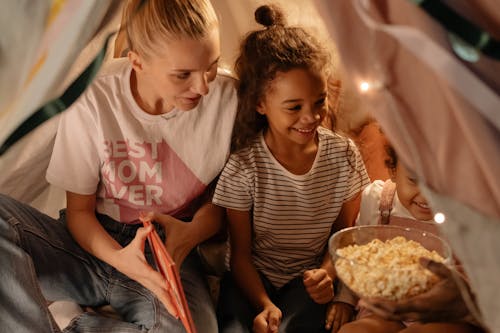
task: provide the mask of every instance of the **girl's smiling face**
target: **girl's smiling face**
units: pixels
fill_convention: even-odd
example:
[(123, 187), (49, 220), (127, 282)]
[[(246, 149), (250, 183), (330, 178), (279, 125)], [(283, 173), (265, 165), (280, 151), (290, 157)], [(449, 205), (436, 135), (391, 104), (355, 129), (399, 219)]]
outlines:
[(421, 193), (416, 181), (415, 177), (412, 176), (399, 160), (392, 175), (392, 179), (396, 184), (396, 189), (398, 197), (403, 206), (409, 211), (414, 218), (424, 221), (429, 221), (433, 219), (433, 214), (429, 206), (427, 201)]
[(263, 100), (259, 103), (257, 111), (266, 116), (268, 123), (268, 134), (272, 135), (274, 139), (282, 144), (291, 145), (289, 144), (304, 145), (315, 141), (316, 135), (316, 129), (321, 123), (327, 111), (327, 79), (325, 75), (301, 68), (297, 68), (284, 72), (277, 72), (275, 77), (270, 83)]

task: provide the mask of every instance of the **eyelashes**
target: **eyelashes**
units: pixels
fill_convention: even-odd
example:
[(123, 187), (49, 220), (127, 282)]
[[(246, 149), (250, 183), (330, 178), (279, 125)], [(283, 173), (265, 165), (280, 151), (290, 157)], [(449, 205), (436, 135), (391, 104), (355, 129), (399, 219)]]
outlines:
[[(322, 107), (326, 106), (326, 98), (322, 98), (314, 103), (315, 107)], [(300, 111), (302, 108), (302, 104), (297, 104), (291, 107), (287, 108), (287, 110), (292, 111)]]

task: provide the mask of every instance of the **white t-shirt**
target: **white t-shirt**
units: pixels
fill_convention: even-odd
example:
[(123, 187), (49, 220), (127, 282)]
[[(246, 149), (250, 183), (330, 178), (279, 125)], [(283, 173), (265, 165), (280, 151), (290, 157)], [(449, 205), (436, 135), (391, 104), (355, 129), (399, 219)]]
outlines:
[(265, 274), (276, 287), (280, 287), (307, 269), (317, 268), (321, 264), (331, 230), (343, 204), (362, 190), (369, 182), (361, 156), (352, 141), (324, 128), (318, 128), (319, 144), (317, 155), (309, 172), (303, 175), (292, 174), (275, 159), (265, 143), (262, 133), (252, 142), (251, 146), (231, 155), (219, 179), (212, 203), (231, 209), (243, 211), (252, 211), (253, 215), (252, 255), (256, 269)]
[(131, 67), (127, 59), (118, 59), (108, 64), (85, 92), (63, 115), (60, 123), (52, 156), (47, 172), (47, 181), (68, 191), (81, 194), (97, 194), (97, 211), (124, 223), (136, 223), (139, 211), (156, 211), (182, 218), (192, 217), (197, 207), (193, 207), (194, 199), (198, 198), (221, 171), (229, 154), (230, 140), (237, 104), (237, 98), (233, 79), (221, 73), (210, 83), (208, 95), (204, 96), (197, 107), (189, 111), (173, 110), (163, 115), (151, 115), (140, 109), (132, 95), (130, 85)]
[[(359, 215), (355, 225), (375, 225), (379, 224), (380, 214), (380, 210), (379, 210), (382, 191), (384, 184), (384, 180), (376, 180), (370, 184), (363, 190)], [(391, 216), (400, 217), (410, 219), (416, 219), (411, 214), (401, 203), (396, 192), (394, 193), (393, 206), (391, 212)]]

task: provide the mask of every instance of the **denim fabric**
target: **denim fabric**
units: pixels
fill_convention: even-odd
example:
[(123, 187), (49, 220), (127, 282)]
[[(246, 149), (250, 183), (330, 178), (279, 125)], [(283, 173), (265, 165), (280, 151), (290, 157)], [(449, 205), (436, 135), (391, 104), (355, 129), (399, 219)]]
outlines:
[[(298, 277), (292, 280), (279, 289), (275, 288), (271, 283), (264, 275), (260, 274), (265, 289), (268, 295), (273, 302), (282, 312), (282, 319), (279, 328), (279, 333), (326, 333), (325, 326), (326, 305), (321, 305), (314, 302), (310, 297), (305, 289), (302, 281), (302, 277)], [(236, 284), (230, 272), (226, 272), (221, 282), (219, 301), (217, 311), (220, 333), (248, 333), (252, 332), (253, 320), (258, 313), (252, 306)]]
[[(63, 332), (185, 332), (180, 321), (170, 316), (158, 300), (151, 292), (112, 267), (89, 254), (75, 242), (65, 226), (63, 213), (60, 220), (55, 220), (30, 207), (0, 194), (0, 332), (32, 333), (60, 332), (47, 307), (47, 301), (62, 300), (71, 300), (85, 306), (98, 306), (110, 304), (123, 319), (122, 321), (97, 315), (93, 313), (84, 313), (73, 320)], [(215, 312), (199, 259), (194, 250), (186, 259), (181, 268), (181, 278), (193, 319), (200, 332), (217, 332)], [(98, 216), (101, 223), (115, 240), (124, 246), (132, 240), (139, 225), (124, 225), (104, 216)], [(146, 246), (146, 258), (152, 263), (151, 253)]]

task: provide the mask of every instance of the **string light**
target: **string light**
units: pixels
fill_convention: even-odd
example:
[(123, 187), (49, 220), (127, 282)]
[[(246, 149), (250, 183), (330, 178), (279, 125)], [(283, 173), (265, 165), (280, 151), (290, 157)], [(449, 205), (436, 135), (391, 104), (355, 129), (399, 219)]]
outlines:
[(363, 80), (359, 82), (358, 88), (361, 93), (371, 93), (371, 91), (375, 90), (379, 90), (383, 88), (384, 86), (382, 82), (377, 80)]
[(370, 83), (369, 83), (366, 81), (362, 81), (359, 86), (360, 91), (363, 92), (367, 92), (370, 88)]
[(434, 220), (435, 222), (440, 224), (445, 222), (446, 219), (444, 214), (439, 212), (434, 215)]

